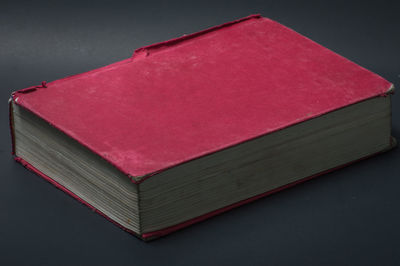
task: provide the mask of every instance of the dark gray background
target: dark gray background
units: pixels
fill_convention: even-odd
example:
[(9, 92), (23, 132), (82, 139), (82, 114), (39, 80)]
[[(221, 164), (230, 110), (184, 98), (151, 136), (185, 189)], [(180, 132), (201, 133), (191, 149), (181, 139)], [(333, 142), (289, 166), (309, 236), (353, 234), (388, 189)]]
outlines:
[[(115, 1), (69, 2), (54, 1), (8, 2), (0, 1), (0, 91), (1, 95), (0, 116), (1, 133), (0, 156), (0, 265), (154, 265), (235, 265), (400, 265), (400, 194), (400, 150), (396, 149), (380, 156), (375, 157), (234, 210), (150, 243), (146, 243), (126, 233), (12, 160), (10, 153), (7, 101), (11, 91), (96, 68), (129, 57), (135, 48), (172, 38), (255, 13), (274, 19), (388, 79), (400, 87), (400, 1), (336, 1), (332, 2), (322, 1), (309, 2), (293, 1), (202, 1), (198, 3), (163, 1), (119, 2)], [(393, 97), (393, 136), (400, 138), (400, 95)]]

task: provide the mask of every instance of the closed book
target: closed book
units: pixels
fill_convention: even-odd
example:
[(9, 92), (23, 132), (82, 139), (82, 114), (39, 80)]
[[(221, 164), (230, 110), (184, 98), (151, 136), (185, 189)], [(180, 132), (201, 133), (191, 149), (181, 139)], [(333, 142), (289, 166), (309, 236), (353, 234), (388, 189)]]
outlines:
[(145, 240), (156, 238), (272, 193), (367, 157), (386, 151), (396, 144), (391, 135), (391, 97), (393, 85), (381, 77), (365, 69), (284, 26), (260, 15), (253, 15), (241, 19), (167, 41), (137, 49), (130, 58), (98, 69), (13, 92), (10, 102), (10, 121), (14, 159), (126, 230)]

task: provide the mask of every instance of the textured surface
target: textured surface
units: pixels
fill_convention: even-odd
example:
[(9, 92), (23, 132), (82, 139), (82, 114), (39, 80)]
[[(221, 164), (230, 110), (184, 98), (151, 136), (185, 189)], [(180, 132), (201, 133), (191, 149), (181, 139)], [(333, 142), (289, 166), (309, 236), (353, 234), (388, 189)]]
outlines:
[(137, 177), (157, 172), (172, 166), (314, 117), (342, 107), (386, 92), (392, 86), (389, 82), (345, 59), (287, 28), (269, 19), (258, 16), (252, 16), (207, 31), (137, 50), (131, 58), (103, 68), (79, 75), (51, 82), (34, 90), (28, 89), (14, 96), (16, 103), (29, 109), (106, 159), (126, 174)]
[[(85, 265), (267, 265), (400, 265), (399, 195), (400, 148), (361, 162), (213, 218), (150, 243), (146, 243), (124, 232), (34, 174), (12, 160), (9, 134), (7, 101), (11, 92), (45, 80), (49, 81), (103, 66), (130, 56), (133, 49), (202, 29), (254, 13), (259, 13), (278, 21), (392, 81), (399, 88), (399, 73), (400, 21), (398, 1), (292, 1), (288, 0), (276, 1), (202, 1), (196, 2), (158, 1), (154, 2), (108, 1), (87, 2), (83, 1), (38, 1), (32, 2), (2, 1), (0, 11), (0, 89), (2, 102), (0, 116), (0, 165), (2, 170), (0, 176), (0, 261), (2, 265), (54, 265), (55, 260), (60, 265), (80, 264)], [(396, 93), (393, 98), (393, 135), (400, 139), (400, 99)]]

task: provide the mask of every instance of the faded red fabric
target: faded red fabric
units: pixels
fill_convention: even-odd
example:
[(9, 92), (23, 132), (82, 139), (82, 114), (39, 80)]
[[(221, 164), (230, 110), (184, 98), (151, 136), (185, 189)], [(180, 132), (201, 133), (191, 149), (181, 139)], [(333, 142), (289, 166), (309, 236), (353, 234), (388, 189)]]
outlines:
[[(124, 173), (135, 183), (139, 183), (168, 168), (258, 137), (360, 101), (388, 93), (393, 85), (384, 79), (278, 23), (258, 15), (248, 17), (175, 39), (137, 49), (132, 57), (92, 71), (24, 89), (13, 93), (12, 100), (45, 120), (97, 154)], [(144, 239), (162, 235), (270, 193), (267, 193), (230, 206), (165, 230), (144, 234)], [(24, 162), (26, 166), (62, 189), (57, 183)]]
[(127, 175), (138, 177), (148, 175), (213, 152), (303, 121), (356, 102), (385, 93), (392, 86), (386, 80), (321, 46), (301, 35), (269, 19), (255, 15), (182, 38), (138, 49), (132, 58), (86, 73), (47, 83), (47, 88), (40, 87), (28, 93), (16, 92), (13, 97), (16, 103), (30, 110), (107, 160)]

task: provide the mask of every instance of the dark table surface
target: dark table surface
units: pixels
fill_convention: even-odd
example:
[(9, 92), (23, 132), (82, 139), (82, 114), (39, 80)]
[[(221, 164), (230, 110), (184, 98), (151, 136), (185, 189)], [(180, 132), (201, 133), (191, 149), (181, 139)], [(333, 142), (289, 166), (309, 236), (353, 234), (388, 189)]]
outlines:
[[(190, 33), (255, 13), (274, 19), (382, 76), (400, 87), (400, 1), (313, 1), (204, 1), (194, 2), (152, 1), (128, 2), (106, 1), (46, 1), (0, 1), (0, 91), (1, 95), (0, 196), (0, 265), (249, 265), (400, 265), (400, 150), (396, 149), (345, 168), (213, 218), (147, 244), (123, 231), (12, 160), (10, 153), (7, 100), (12, 91), (96, 68), (129, 57), (135, 48)], [(400, 138), (400, 95), (393, 96), (393, 136)]]

